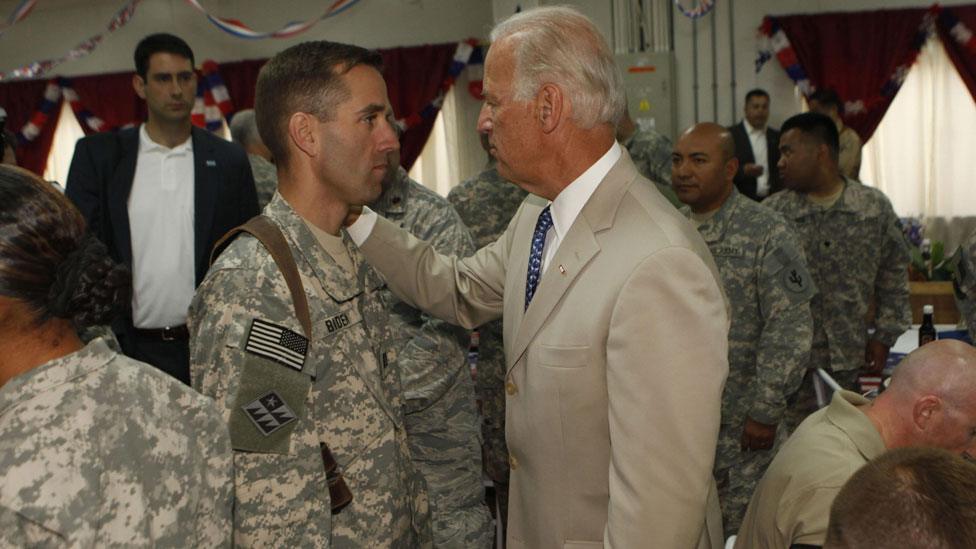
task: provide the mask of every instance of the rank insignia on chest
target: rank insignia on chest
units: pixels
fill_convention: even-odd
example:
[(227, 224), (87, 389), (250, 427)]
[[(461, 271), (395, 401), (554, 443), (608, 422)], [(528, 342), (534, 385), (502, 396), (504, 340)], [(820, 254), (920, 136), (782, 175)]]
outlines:
[(275, 391), (270, 391), (242, 407), (247, 416), (264, 435), (268, 436), (297, 419), (296, 414)]
[(266, 358), (298, 371), (302, 371), (308, 350), (308, 340), (303, 336), (287, 328), (259, 319), (254, 319), (245, 345), (245, 351)]

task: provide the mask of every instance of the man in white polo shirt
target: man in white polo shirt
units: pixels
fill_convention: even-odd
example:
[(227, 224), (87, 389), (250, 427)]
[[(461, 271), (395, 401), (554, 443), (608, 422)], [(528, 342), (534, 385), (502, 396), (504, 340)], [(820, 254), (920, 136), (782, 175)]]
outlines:
[(146, 36), (135, 50), (136, 73), (133, 77), (134, 91), (147, 103), (148, 121), (136, 128), (90, 136), (78, 141), (67, 180), (66, 193), (84, 215), (91, 231), (106, 244), (112, 257), (133, 269), (132, 313), (112, 326), (126, 355), (151, 364), (189, 384), (186, 312), (196, 287), (206, 272), (211, 248), (224, 233), (258, 213), (254, 183), (245, 152), (239, 147), (192, 126), (190, 117), (197, 86), (192, 49), (178, 37), (163, 33)]

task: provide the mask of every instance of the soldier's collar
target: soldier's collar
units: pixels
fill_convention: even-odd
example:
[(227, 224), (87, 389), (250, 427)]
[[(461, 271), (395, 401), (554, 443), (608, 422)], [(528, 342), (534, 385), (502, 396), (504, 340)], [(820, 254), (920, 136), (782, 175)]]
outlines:
[(728, 225), (728, 223), (738, 206), (741, 195), (733, 185), (732, 191), (726, 200), (716, 213), (707, 221), (698, 228), (701, 235), (706, 242), (713, 242), (721, 240)]
[(96, 338), (78, 351), (48, 362), (14, 378), (0, 388), (0, 417), (13, 406), (71, 380), (103, 366), (113, 359), (116, 355), (101, 338)]

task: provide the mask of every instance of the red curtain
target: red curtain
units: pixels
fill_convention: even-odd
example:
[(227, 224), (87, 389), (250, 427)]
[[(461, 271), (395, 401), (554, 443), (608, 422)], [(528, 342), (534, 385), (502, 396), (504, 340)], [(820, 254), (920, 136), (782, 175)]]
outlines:
[(845, 102), (862, 102), (864, 111), (845, 114), (845, 123), (857, 131), (864, 142), (868, 140), (886, 112), (925, 39), (923, 24), (929, 9), (922, 8), (775, 17), (776, 21), (786, 34), (802, 67), (815, 88), (834, 88)]
[(401, 165), (409, 169), (420, 154), (432, 130), (440, 104), (435, 107), (430, 104), (441, 90), (447, 76), (451, 61), (456, 49), (456, 44), (443, 44), (380, 50), (384, 60), (384, 77), (386, 81), (391, 104), (398, 119), (406, 118), (411, 121), (401, 140)]
[(974, 99), (976, 101), (976, 37), (972, 33), (976, 32), (976, 6), (965, 6), (943, 7), (938, 19), (937, 26), (940, 38), (948, 55)]

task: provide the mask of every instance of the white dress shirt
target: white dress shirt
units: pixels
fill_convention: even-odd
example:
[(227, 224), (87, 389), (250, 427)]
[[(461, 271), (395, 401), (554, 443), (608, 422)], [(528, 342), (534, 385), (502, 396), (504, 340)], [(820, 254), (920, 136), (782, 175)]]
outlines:
[(584, 206), (598, 186), (621, 156), (621, 147), (618, 143), (614, 142), (606, 153), (575, 180), (562, 190), (550, 204), (550, 212), (554, 223), (547, 234), (543, 254), (541, 272), (544, 273), (563, 239)]
[[(615, 141), (606, 153), (578, 177), (560, 192), (550, 204), (550, 211), (553, 223), (546, 235), (541, 271), (544, 273), (561, 242), (584, 206), (604, 178), (622, 154), (620, 145)], [(364, 206), (362, 214), (354, 223), (347, 228), (347, 232), (355, 244), (359, 246), (368, 239), (375, 224), (378, 214)]]
[(184, 324), (195, 287), (194, 206), (194, 159), (191, 138), (171, 149), (152, 140), (143, 125), (140, 130), (139, 149), (133, 183), (128, 199), (128, 212), (132, 254), (133, 294), (132, 301), (133, 323), (138, 328), (159, 328)]
[(768, 180), (769, 176), (768, 155), (768, 147), (765, 128), (757, 129), (751, 126), (748, 121), (744, 121), (744, 125), (747, 130), (754, 158), (754, 163), (763, 167), (763, 173), (757, 178), (757, 187), (756, 192), (758, 197), (763, 197), (767, 196), (770, 190)]

